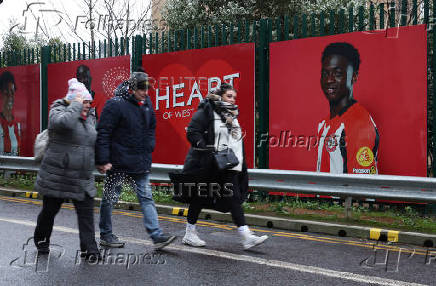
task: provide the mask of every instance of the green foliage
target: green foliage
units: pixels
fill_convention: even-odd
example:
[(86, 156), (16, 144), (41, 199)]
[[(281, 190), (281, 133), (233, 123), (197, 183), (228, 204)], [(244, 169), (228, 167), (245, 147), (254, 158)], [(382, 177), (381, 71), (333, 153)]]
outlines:
[(273, 0), (269, 1), (253, 0), (235, 0), (227, 1), (205, 0), (168, 0), (163, 9), (162, 16), (170, 29), (176, 30), (203, 26), (220, 25), (224, 23), (228, 24), (235, 23), (239, 20), (243, 19), (248, 20), (258, 20), (262, 18), (273, 18), (287, 15), (300, 17), (304, 14), (308, 15), (313, 13), (318, 14), (322, 11), (345, 9), (351, 6), (358, 6), (367, 4), (365, 0), (302, 0), (298, 1), (294, 0)]
[[(16, 65), (18, 61), (18, 59), (22, 57), (24, 51), (30, 49), (37, 49), (43, 46), (48, 45), (62, 45), (61, 39), (57, 38), (53, 38), (46, 40), (41, 37), (35, 37), (30, 39), (25, 37), (21, 30), (19, 29), (10, 30), (2, 36), (2, 40), (3, 44), (0, 50), (2, 54), (2, 59), (5, 59), (2, 62), (2, 67)], [(11, 21), (11, 26), (13, 25), (13, 21)]]

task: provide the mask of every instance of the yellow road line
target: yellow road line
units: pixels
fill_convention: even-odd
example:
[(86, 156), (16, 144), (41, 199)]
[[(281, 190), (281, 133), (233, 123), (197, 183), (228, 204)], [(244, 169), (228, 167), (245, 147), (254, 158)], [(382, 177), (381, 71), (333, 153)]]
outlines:
[[(316, 236), (305, 234), (276, 231), (253, 228), (250, 228), (257, 232), (270, 233), (274, 236), (281, 237), (286, 237), (333, 244), (339, 244), (384, 250), (399, 251), (406, 253), (411, 253), (413, 252), (396, 246), (374, 244), (373, 242), (355, 241), (322, 236)], [(231, 231), (235, 229), (236, 227), (232, 225), (221, 224), (205, 221), (198, 221), (197, 225), (203, 227), (208, 227), (222, 229)], [(21, 198), (13, 197), (0, 196), (0, 200), (9, 201), (11, 202), (41, 205), (42, 201)], [(124, 211), (120, 210), (114, 210), (112, 214), (115, 214), (137, 218), (143, 218), (142, 214), (137, 212)], [(174, 217), (168, 217), (159, 215), (158, 218), (165, 221), (186, 224), (186, 218)], [(383, 229), (374, 228), (370, 228), (370, 239), (379, 240), (382, 230)], [(393, 242), (398, 242), (399, 231), (388, 231), (388, 241)], [(182, 212), (184, 217), (188, 210), (184, 208), (173, 208), (172, 213), (178, 215)], [(75, 206), (68, 204), (63, 204), (61, 208), (73, 210)], [(425, 250), (417, 250), (413, 253), (420, 255), (426, 255)], [(94, 212), (100, 212), (97, 207)]]

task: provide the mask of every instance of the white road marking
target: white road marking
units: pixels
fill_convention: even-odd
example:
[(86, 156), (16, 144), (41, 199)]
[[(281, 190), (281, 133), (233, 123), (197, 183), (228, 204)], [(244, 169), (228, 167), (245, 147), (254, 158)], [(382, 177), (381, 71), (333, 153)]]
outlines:
[[(196, 248), (180, 245), (170, 245), (164, 249), (188, 252), (197, 254), (211, 256), (252, 263), (296, 271), (335, 278), (365, 283), (381, 285), (404, 286), (420, 286), (425, 284), (412, 283), (401, 281), (371, 276), (362, 275), (349, 272), (344, 272), (306, 265), (301, 265), (283, 261), (259, 258), (246, 255), (242, 255), (208, 249)], [(24, 220), (20, 220), (0, 217), (0, 221), (34, 227), (37, 226), (35, 222)], [(125, 241), (131, 243), (151, 246), (154, 244), (150, 241), (129, 237), (120, 237)], [(58, 226), (54, 226), (54, 230), (69, 233), (78, 233), (78, 230), (73, 228)]]

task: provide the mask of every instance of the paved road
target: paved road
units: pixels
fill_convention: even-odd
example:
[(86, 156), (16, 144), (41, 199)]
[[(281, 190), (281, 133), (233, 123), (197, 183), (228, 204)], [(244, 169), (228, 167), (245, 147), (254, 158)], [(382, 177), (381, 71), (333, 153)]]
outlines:
[[(426, 257), (426, 249), (403, 245), (374, 244), (374, 242), (348, 238), (342, 238), (306, 233), (298, 233), (268, 229), (254, 229), (260, 234), (267, 234), (271, 237), (265, 244), (250, 251), (244, 251), (241, 246), (235, 228), (231, 225), (207, 221), (199, 221), (199, 233), (207, 242), (206, 248), (194, 248), (181, 245), (181, 238), (184, 233), (185, 218), (172, 216), (159, 216), (160, 222), (164, 230), (180, 236), (172, 246), (155, 253), (142, 225), (141, 213), (130, 211), (114, 211), (113, 223), (115, 232), (128, 242), (124, 249), (106, 250), (106, 259), (98, 265), (91, 265), (76, 257), (79, 243), (75, 211), (72, 205), (66, 203), (56, 218), (50, 256), (37, 257), (35, 248), (31, 242), (27, 244), (27, 240), (32, 237), (37, 215), (41, 207), (41, 202), (37, 200), (0, 196), (0, 245), (1, 249), (0, 264), (1, 285), (215, 285), (403, 285), (436, 285), (436, 250), (433, 256)], [(94, 216), (98, 222), (98, 208)], [(383, 263), (388, 252), (388, 263)]]

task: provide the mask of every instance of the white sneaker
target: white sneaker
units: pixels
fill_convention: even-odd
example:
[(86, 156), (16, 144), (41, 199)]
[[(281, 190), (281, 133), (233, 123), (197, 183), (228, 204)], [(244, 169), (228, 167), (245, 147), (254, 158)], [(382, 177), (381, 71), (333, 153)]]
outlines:
[(267, 235), (259, 236), (254, 235), (249, 229), (248, 227), (244, 226), (239, 230), (239, 232), (242, 238), (242, 242), (244, 250), (250, 249), (251, 248), (264, 242), (268, 237)]
[(206, 245), (205, 241), (201, 240), (199, 237), (194, 225), (187, 224), (186, 228), (186, 232), (185, 235), (182, 240), (183, 243), (191, 246), (198, 247), (202, 247)]

